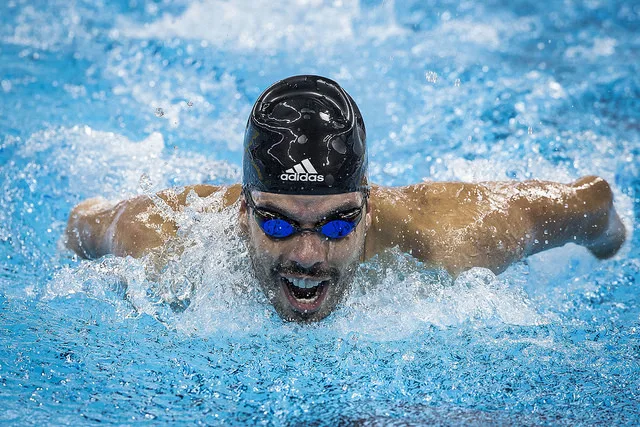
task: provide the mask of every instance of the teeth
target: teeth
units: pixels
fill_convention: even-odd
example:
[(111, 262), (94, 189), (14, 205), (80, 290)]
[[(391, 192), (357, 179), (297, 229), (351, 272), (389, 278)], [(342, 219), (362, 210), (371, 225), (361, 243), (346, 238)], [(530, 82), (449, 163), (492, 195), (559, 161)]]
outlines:
[(316, 281), (308, 279), (291, 278), (287, 279), (295, 286), (299, 288), (308, 289), (318, 286), (321, 282), (322, 281)]

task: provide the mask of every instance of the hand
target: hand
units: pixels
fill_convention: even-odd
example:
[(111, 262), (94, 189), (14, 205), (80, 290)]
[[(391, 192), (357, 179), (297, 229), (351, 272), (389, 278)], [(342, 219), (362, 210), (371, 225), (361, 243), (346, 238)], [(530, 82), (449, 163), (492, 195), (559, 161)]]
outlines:
[(604, 179), (593, 176), (588, 176), (580, 179), (573, 184), (579, 197), (587, 208), (584, 216), (588, 222), (587, 228), (589, 231), (583, 244), (599, 259), (606, 259), (615, 255), (625, 241), (626, 235), (626, 230), (615, 208), (613, 201), (613, 194), (609, 185)]
[(96, 246), (97, 237), (106, 224), (100, 222), (99, 214), (111, 208), (113, 204), (103, 198), (99, 197), (86, 200), (74, 207), (69, 217), (67, 225), (65, 242), (66, 246), (84, 258), (91, 258), (95, 256), (94, 249)]
[(598, 258), (603, 259), (610, 258), (616, 254), (624, 242), (626, 237), (626, 231), (624, 225), (621, 220), (614, 207), (612, 206), (608, 214), (609, 221), (603, 233), (591, 243), (585, 246)]

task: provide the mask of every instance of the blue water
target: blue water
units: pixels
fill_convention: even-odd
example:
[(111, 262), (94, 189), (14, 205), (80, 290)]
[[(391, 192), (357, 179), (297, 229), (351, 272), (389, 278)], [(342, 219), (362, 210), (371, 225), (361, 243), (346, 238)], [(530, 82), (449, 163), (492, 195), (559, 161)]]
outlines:
[[(589, 425), (593, 424), (638, 425), (640, 421), (640, 268), (637, 218), (640, 214), (640, 5), (633, 1), (483, 2), (300, 0), (274, 5), (266, 1), (7, 1), (0, 2), (0, 406), (0, 423), (19, 425), (137, 424), (396, 425)], [(194, 205), (176, 218), (185, 230), (180, 239), (189, 248), (167, 261), (168, 268), (157, 278), (145, 271), (151, 260), (107, 258), (93, 262), (77, 260), (59, 243), (69, 211), (78, 201), (98, 195), (114, 200), (196, 182), (225, 184), (239, 181), (243, 127), (256, 95), (277, 79), (300, 73), (322, 74), (339, 81), (360, 104), (368, 129), (372, 181), (387, 185), (404, 185), (425, 179), (474, 181), (536, 178), (565, 182), (593, 173), (612, 183), (617, 206), (631, 236), (618, 257), (600, 262), (573, 244), (528, 258), (498, 276), (476, 268), (456, 279), (425, 268), (410, 257), (393, 251), (362, 266), (349, 300), (324, 322), (309, 326), (283, 323), (255, 287), (243, 245), (234, 232), (234, 211), (200, 215)]]

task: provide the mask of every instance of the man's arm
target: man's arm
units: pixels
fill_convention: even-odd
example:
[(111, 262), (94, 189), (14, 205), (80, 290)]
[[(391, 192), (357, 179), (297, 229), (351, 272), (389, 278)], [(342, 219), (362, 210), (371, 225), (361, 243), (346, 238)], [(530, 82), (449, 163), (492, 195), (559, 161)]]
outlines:
[[(177, 229), (175, 222), (163, 215), (161, 211), (149, 196), (141, 196), (123, 201), (114, 205), (101, 198), (89, 199), (76, 206), (72, 211), (69, 218), (66, 233), (66, 245), (83, 258), (97, 258), (107, 254), (138, 257), (163, 244), (176, 235)], [(180, 194), (170, 190), (156, 194), (172, 211), (179, 211), (185, 206), (187, 195), (193, 190), (199, 197), (206, 197), (224, 188), (210, 185), (196, 185), (185, 188)], [(238, 199), (240, 192), (240, 185), (234, 185), (224, 189), (223, 204), (228, 207)]]
[(488, 268), (497, 273), (504, 271), (510, 264), (526, 256), (571, 242), (586, 246), (599, 258), (606, 258), (615, 254), (625, 240), (625, 230), (613, 206), (613, 197), (609, 186), (603, 179), (596, 177), (585, 177), (569, 185), (541, 181), (481, 183), (476, 184), (454, 183), (425, 183), (399, 188), (373, 187), (371, 201), (374, 220), (367, 236), (366, 255), (371, 256), (397, 244), (401, 250), (407, 252), (428, 263), (444, 267), (453, 275), (475, 266)]

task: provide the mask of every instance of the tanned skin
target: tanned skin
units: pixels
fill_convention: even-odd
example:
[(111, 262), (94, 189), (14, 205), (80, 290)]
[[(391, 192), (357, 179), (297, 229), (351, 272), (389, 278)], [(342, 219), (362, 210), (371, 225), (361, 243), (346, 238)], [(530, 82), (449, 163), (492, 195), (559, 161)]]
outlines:
[[(613, 256), (625, 241), (625, 229), (613, 205), (613, 195), (607, 182), (599, 177), (587, 176), (569, 185), (543, 181), (467, 183), (424, 183), (403, 187), (388, 187), (372, 186), (369, 204), (372, 222), (365, 239), (365, 259), (395, 246), (432, 266), (443, 267), (454, 276), (472, 267), (485, 267), (497, 274), (503, 271), (512, 263), (532, 254), (571, 242), (587, 247), (596, 257), (603, 259)], [(141, 257), (176, 236), (177, 226), (170, 220), (164, 219), (153, 200), (146, 195), (112, 205), (103, 199), (90, 199), (79, 204), (71, 211), (66, 234), (67, 246), (83, 258), (97, 258), (107, 254)], [(185, 206), (187, 194), (192, 191), (202, 198), (224, 190), (223, 205), (229, 207), (240, 200), (240, 210), (246, 209), (239, 184), (226, 187), (194, 185), (186, 188), (179, 193), (170, 190), (157, 194), (172, 210), (179, 210)]]

